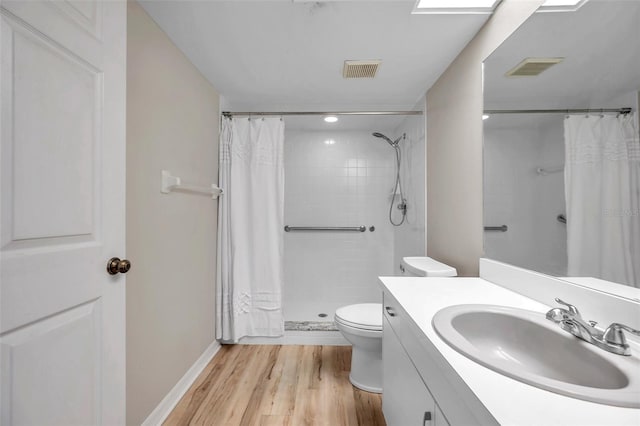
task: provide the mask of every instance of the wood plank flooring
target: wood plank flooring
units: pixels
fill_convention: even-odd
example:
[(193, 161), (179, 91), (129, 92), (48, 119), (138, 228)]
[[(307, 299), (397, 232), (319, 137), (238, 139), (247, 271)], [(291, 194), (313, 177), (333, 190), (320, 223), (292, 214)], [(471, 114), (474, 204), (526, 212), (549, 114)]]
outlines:
[(195, 425), (245, 426), (302, 426), (306, 425), (321, 426), (385, 426), (380, 395), (361, 391), (351, 386), (348, 378), (351, 359), (351, 346), (235, 345), (224, 345), (168, 417), (163, 425), (176, 426)]

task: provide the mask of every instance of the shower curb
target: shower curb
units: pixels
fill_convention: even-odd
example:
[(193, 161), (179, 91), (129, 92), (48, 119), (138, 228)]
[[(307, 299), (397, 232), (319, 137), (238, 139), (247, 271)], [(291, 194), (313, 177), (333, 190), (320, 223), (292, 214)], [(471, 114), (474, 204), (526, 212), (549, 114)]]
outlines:
[(336, 324), (332, 321), (285, 321), (285, 331), (338, 331)]

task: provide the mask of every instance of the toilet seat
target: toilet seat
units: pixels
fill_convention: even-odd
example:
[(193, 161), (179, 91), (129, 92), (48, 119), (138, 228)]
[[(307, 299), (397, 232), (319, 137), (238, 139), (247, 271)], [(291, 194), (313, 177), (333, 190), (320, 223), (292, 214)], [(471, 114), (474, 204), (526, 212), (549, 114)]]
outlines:
[(382, 331), (382, 305), (378, 303), (367, 303), (363, 304), (357, 304), (345, 306), (336, 310), (335, 315), (335, 321), (345, 326), (363, 330), (378, 331)]

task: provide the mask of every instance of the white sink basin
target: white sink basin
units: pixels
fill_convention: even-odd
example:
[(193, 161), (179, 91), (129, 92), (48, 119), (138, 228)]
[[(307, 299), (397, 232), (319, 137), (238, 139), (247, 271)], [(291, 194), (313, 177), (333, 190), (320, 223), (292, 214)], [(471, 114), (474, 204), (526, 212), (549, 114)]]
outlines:
[(635, 353), (631, 356), (622, 356), (609, 353), (577, 338), (560, 329), (558, 325), (547, 320), (543, 313), (491, 305), (455, 305), (436, 312), (432, 322), (435, 330), (444, 341), (463, 355), (495, 371), (525, 383), (557, 393), (584, 400), (623, 407), (640, 408), (640, 361)]

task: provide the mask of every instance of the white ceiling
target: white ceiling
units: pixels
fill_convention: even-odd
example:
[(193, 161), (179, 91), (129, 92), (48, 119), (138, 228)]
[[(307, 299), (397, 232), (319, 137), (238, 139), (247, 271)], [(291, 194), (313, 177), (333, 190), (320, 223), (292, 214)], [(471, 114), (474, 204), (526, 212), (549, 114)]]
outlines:
[[(568, 13), (535, 13), (485, 61), (485, 109), (611, 108), (632, 107), (628, 101), (633, 92), (640, 90), (640, 0), (591, 0), (576, 12)], [(566, 57), (563, 62), (550, 68), (537, 77), (526, 77), (510, 78), (503, 75), (526, 57)]]
[[(223, 96), (230, 110), (241, 111), (368, 110), (411, 110), (487, 19), (489, 15), (410, 15), (415, 1), (362, 1), (304, 2), (287, 0), (255, 1), (160, 1), (141, 0), (142, 6)], [(343, 60), (382, 59), (382, 64), (375, 79), (343, 79), (342, 74)]]

